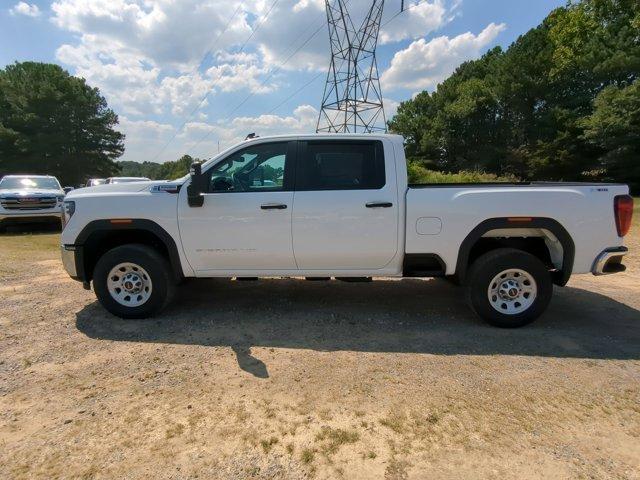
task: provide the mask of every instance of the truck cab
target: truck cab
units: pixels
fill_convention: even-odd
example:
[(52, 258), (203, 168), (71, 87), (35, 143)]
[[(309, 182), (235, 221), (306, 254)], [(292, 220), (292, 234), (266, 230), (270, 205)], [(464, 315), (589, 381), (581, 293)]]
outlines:
[(207, 162), (193, 167), (191, 175), (177, 181), (103, 185), (71, 192), (65, 204), (62, 259), (70, 275), (89, 286), (91, 282), (101, 303), (112, 313), (128, 318), (144, 317), (158, 312), (170, 298), (175, 284), (185, 277), (231, 277), (290, 276), (352, 278), (446, 276), (468, 288), (473, 309), (496, 326), (522, 326), (542, 314), (551, 297), (553, 284), (564, 285), (572, 273), (612, 273), (623, 270), (624, 236), (630, 225), (632, 202), (625, 185), (597, 184), (408, 185), (402, 137), (391, 135), (317, 134), (258, 138), (240, 143)]

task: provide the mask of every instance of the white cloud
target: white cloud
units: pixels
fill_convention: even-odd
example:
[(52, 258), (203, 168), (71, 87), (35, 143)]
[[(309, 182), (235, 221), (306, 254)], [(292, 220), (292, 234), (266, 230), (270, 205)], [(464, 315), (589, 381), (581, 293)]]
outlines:
[[(198, 64), (207, 51), (227, 48), (246, 38), (251, 31), (245, 14), (236, 15), (223, 34), (223, 30), (232, 17), (233, 11), (225, 3), (217, 1), (183, 0), (179, 2), (171, 0), (57, 0), (52, 4), (53, 22), (61, 28), (82, 34), (91, 34), (112, 42), (121, 47), (125, 47), (139, 56), (158, 64), (189, 70)], [(212, 41), (217, 39), (216, 44), (212, 46)]]
[(226, 58), (237, 63), (220, 63), (203, 73), (199, 72), (164, 74), (160, 65), (124, 46), (112, 43), (100, 36), (86, 34), (81, 37), (81, 41), (77, 46), (63, 45), (56, 52), (56, 58), (63, 63), (74, 66), (76, 74), (85, 78), (91, 85), (98, 86), (107, 98), (111, 106), (127, 115), (140, 116), (170, 112), (174, 115), (185, 116), (189, 114), (199, 105), (203, 107), (208, 104), (207, 100), (201, 102), (208, 92), (214, 96), (217, 91), (230, 92), (243, 90), (258, 94), (263, 94), (275, 90), (277, 83), (275, 77), (264, 83), (264, 77), (267, 73), (267, 68), (258, 64), (255, 55), (218, 56), (218, 59)]
[(383, 98), (384, 111), (386, 120), (390, 120), (397, 112), (400, 102), (389, 98)]
[(177, 159), (187, 153), (198, 158), (209, 158), (218, 152), (218, 141), (221, 151), (243, 140), (248, 133), (254, 132), (261, 136), (295, 133), (313, 133), (315, 129), (318, 111), (310, 105), (299, 105), (290, 116), (267, 115), (238, 117), (229, 122), (221, 120), (213, 123), (189, 122), (157, 160), (155, 157), (173, 136), (177, 130), (172, 125), (151, 121), (136, 121), (124, 116), (120, 117), (119, 130), (126, 135), (124, 160), (161, 162)]
[(506, 24), (497, 24), (491, 23), (481, 32), (477, 35), (468, 32), (452, 38), (441, 36), (428, 41), (421, 39), (414, 41), (407, 48), (396, 53), (392, 59), (390, 67), (383, 74), (381, 78), (383, 90), (391, 90), (399, 88), (405, 88), (415, 90), (432, 89), (441, 81), (451, 74), (457, 66), (463, 62), (480, 56), (487, 47), (494, 41), (498, 34), (506, 28)]
[(217, 152), (217, 142), (220, 141), (220, 148), (224, 149), (243, 140), (250, 133), (255, 133), (260, 136), (297, 133), (311, 133), (315, 132), (318, 111), (310, 105), (299, 105), (290, 116), (264, 115), (253, 117), (237, 117), (229, 122), (221, 121), (211, 124), (196, 122), (188, 123), (179, 137), (185, 144), (190, 154), (202, 158), (210, 157)]
[(41, 15), (41, 12), (38, 6), (34, 4), (30, 4), (23, 1), (20, 1), (12, 7), (8, 12), (12, 15), (22, 15), (30, 17), (37, 17)]
[[(79, 34), (77, 43), (59, 46), (55, 57), (61, 62), (75, 69), (75, 74), (82, 76), (92, 85), (98, 86), (114, 108), (130, 116), (170, 113), (181, 116), (189, 115), (209, 92), (208, 98), (219, 92), (247, 91), (256, 94), (268, 93), (278, 88), (278, 75), (270, 75), (271, 69), (258, 54), (250, 51), (238, 52), (239, 45), (246, 41), (257, 21), (266, 10), (267, 4), (261, 0), (247, 0), (234, 12), (224, 3), (216, 0), (99, 0), (56, 0), (52, 5), (52, 21), (61, 28)], [(200, 64), (205, 55), (212, 66), (203, 71)], [(273, 11), (268, 18), (276, 18)], [(206, 99), (201, 106), (209, 104)]]
[[(394, 18), (386, 25), (381, 28), (379, 39), (381, 44), (401, 41), (407, 39), (414, 39), (422, 37), (444, 26), (451, 18), (447, 16), (448, 9), (446, 3), (442, 0), (437, 0), (420, 2), (416, 1), (405, 4), (405, 12)], [(398, 12), (390, 11), (387, 7), (385, 17), (389, 17)], [(450, 10), (456, 7), (455, 1), (449, 9)], [(385, 20), (382, 21), (384, 26)]]

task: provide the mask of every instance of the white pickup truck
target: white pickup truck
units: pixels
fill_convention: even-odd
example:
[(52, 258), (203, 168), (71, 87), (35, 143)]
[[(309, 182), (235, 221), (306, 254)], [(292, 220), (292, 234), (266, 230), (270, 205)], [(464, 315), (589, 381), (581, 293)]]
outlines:
[(8, 226), (17, 224), (43, 222), (60, 224), (61, 210), (62, 203), (65, 196), (65, 192), (56, 178), (48, 175), (5, 175), (0, 181), (0, 232)]
[(109, 312), (124, 318), (144, 318), (156, 313), (170, 301), (176, 284), (186, 277), (333, 277), (350, 281), (375, 277), (425, 277), (446, 276), (467, 287), (471, 307), (489, 323), (503, 327), (519, 327), (538, 317), (548, 307), (554, 284), (564, 286), (572, 273), (606, 274), (623, 271), (622, 257), (628, 252), (622, 241), (630, 226), (633, 204), (626, 185), (550, 183), (436, 185), (408, 185), (402, 137), (391, 135), (354, 135), (323, 134), (257, 138), (243, 142), (201, 165), (193, 165), (191, 175), (175, 181), (129, 183), (78, 189), (68, 194), (63, 207), (62, 259), (67, 272), (89, 289), (91, 280), (98, 299)]

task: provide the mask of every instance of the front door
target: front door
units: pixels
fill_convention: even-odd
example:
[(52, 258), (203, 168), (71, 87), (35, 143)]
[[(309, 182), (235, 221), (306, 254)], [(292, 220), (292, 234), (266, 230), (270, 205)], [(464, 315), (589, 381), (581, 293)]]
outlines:
[(398, 221), (399, 213), (397, 184), (392, 155), (386, 161), (382, 142), (377, 140), (366, 141), (334, 140), (324, 140), (301, 142), (296, 172), (296, 190), (294, 196), (293, 227), (294, 252), (298, 268), (302, 270), (378, 270), (383, 268), (396, 256), (398, 245)]
[(205, 172), (209, 179), (203, 207), (188, 207), (185, 188), (182, 188), (178, 214), (181, 238), (185, 254), (197, 274), (208, 275), (242, 275), (243, 271), (258, 272), (295, 269), (291, 231), (293, 197), (291, 173), (295, 155), (295, 142), (262, 142), (257, 141), (229, 155)]

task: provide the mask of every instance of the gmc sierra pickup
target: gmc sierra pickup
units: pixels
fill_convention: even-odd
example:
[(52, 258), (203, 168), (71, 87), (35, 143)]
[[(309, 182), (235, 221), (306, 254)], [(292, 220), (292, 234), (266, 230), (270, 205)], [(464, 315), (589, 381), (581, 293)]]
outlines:
[(56, 223), (60, 226), (61, 209), (62, 203), (65, 196), (65, 192), (55, 177), (43, 175), (5, 175), (0, 181), (0, 231), (13, 224), (42, 222)]
[(170, 301), (176, 284), (186, 277), (235, 277), (286, 276), (329, 277), (352, 280), (374, 277), (425, 277), (446, 276), (467, 288), (470, 305), (487, 322), (500, 327), (519, 327), (538, 317), (548, 307), (554, 284), (564, 286), (572, 273), (608, 274), (623, 271), (622, 257), (628, 252), (622, 241), (630, 226), (633, 204), (626, 185), (550, 183), (432, 185), (408, 185), (402, 137), (392, 135), (317, 135), (254, 138), (231, 148), (203, 164), (194, 164), (190, 175), (179, 180), (104, 185), (76, 190), (68, 194), (63, 206), (62, 261), (68, 273), (90, 289), (90, 281), (100, 302), (109, 312), (124, 318), (144, 318), (156, 313)]

